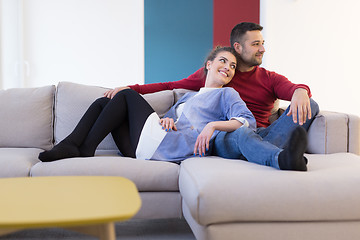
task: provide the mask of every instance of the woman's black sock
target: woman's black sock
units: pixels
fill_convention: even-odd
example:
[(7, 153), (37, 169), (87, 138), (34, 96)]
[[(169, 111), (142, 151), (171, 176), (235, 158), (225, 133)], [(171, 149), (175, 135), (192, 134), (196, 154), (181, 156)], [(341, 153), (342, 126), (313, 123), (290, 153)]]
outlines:
[(58, 144), (51, 149), (51, 150), (40, 153), (38, 158), (43, 162), (48, 162), (55, 161), (61, 159), (67, 158), (78, 157), (80, 156), (80, 152), (77, 146), (65, 140), (63, 140)]

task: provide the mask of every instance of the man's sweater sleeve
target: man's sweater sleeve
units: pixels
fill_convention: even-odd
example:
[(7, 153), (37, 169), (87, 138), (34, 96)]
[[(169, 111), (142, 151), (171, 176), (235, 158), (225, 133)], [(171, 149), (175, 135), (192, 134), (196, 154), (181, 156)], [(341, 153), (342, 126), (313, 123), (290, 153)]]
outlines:
[(309, 98), (310, 97), (312, 96), (310, 88), (307, 85), (303, 84), (295, 84), (289, 81), (285, 76), (272, 72), (271, 71), (270, 75), (273, 80), (274, 81), (272, 81), (274, 85), (273, 87), (276, 97), (282, 100), (292, 101), (291, 100), (292, 96), (295, 90), (299, 88), (302, 88), (307, 90)]
[(202, 87), (204, 86), (206, 77), (204, 72), (204, 68), (201, 68), (194, 73), (192, 74), (188, 77), (178, 81), (170, 82), (156, 83), (140, 85), (139, 84), (131, 85), (127, 86), (139, 93), (142, 94), (152, 93), (165, 90), (170, 90), (182, 88), (185, 89), (197, 91)]

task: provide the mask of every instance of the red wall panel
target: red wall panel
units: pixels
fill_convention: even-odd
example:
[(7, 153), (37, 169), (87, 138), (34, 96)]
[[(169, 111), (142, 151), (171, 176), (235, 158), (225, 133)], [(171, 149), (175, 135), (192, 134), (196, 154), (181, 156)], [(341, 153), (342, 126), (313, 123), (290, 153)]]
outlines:
[(221, 45), (224, 46), (230, 46), (230, 34), (233, 27), (237, 24), (241, 22), (251, 22), (260, 23), (260, 0), (213, 0), (213, 9), (214, 13), (213, 18), (213, 46)]

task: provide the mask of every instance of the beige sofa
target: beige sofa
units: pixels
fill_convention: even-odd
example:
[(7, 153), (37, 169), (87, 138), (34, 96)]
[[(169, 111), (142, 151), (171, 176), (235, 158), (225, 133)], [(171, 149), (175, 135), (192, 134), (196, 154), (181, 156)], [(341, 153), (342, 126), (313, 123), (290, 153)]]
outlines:
[[(356, 207), (360, 200), (360, 156), (360, 122), (358, 117), (347, 114), (321, 111), (309, 129), (308, 164), (308, 172), (279, 171), (273, 168), (252, 164), (244, 161), (223, 159), (219, 157), (191, 158), (183, 161), (181, 165), (167, 162), (139, 160), (119, 156), (113, 141), (109, 135), (99, 146), (95, 158), (75, 158), (46, 163), (40, 162), (37, 158), (39, 152), (50, 148), (70, 133), (88, 106), (106, 90), (105, 88), (64, 82), (57, 85), (38, 88), (31, 88), (0, 90), (0, 177), (32, 177), (62, 175), (97, 175), (124, 176), (135, 182), (142, 199), (142, 208), (135, 218), (178, 218), (185, 217), (197, 239), (337, 239), (355, 239), (360, 237), (360, 208)], [(143, 95), (160, 116), (164, 114), (185, 91), (175, 90)]]

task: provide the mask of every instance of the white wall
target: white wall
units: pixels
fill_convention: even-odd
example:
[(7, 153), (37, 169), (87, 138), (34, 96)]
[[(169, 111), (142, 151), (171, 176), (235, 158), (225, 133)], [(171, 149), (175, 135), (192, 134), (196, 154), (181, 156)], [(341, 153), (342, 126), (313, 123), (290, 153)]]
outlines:
[(360, 116), (360, 75), (358, 70), (360, 66), (359, 58), (360, 52), (359, 44), (360, 40), (360, 16), (357, 12), (360, 8), (360, 1), (351, 0), (261, 0), (260, 23), (264, 28), (263, 32), (266, 50), (263, 66), (269, 70), (273, 70), (288, 77), (293, 83), (304, 83), (310, 86), (314, 99), (320, 104), (320, 109), (351, 113)]
[[(144, 0), (0, 0), (0, 88), (21, 87), (32, 87), (55, 84), (60, 81), (66, 81), (111, 87), (144, 82)], [(352, 113), (360, 116), (360, 75), (357, 71), (360, 67), (358, 62), (360, 35), (359, 27), (360, 17), (357, 12), (360, 8), (360, 0), (261, 0), (260, 22), (264, 27), (263, 33), (266, 41), (266, 51), (263, 66), (284, 75), (294, 82), (308, 84), (311, 88), (314, 98), (320, 105), (320, 109)]]
[(19, 72), (20, 74), (19, 65), (19, 51), (20, 46), (19, 41), (18, 19), (19, 14), (18, 13), (19, 9), (17, 0), (13, 1), (5, 0), (1, 0), (0, 5), (0, 88), (8, 87), (6, 88), (12, 87), (21, 86)]
[[(11, 26), (10, 28), (19, 30), (14, 33), (7, 29), (2, 29), (2, 50), (7, 49), (7, 53), (2, 54), (1, 69), (11, 69), (11, 71), (2, 72), (2, 84), (4, 88), (15, 87), (33, 87), (56, 84), (60, 81), (69, 81), (86, 84), (113, 87), (144, 82), (144, 4), (142, 0), (14, 0), (0, 0), (2, 14), (11, 10), (13, 14), (7, 18), (1, 17), (2, 26)], [(21, 62), (19, 69), (20, 73), (15, 71), (17, 64), (13, 59), (16, 48), (20, 49), (21, 53), (15, 57)], [(18, 79), (19, 75), (23, 75), (25, 79)], [(20, 19), (20, 24), (16, 24), (16, 19)], [(15, 41), (20, 37), (21, 42)], [(15, 47), (11, 43), (18, 43)], [(12, 41), (4, 38), (12, 38)]]

